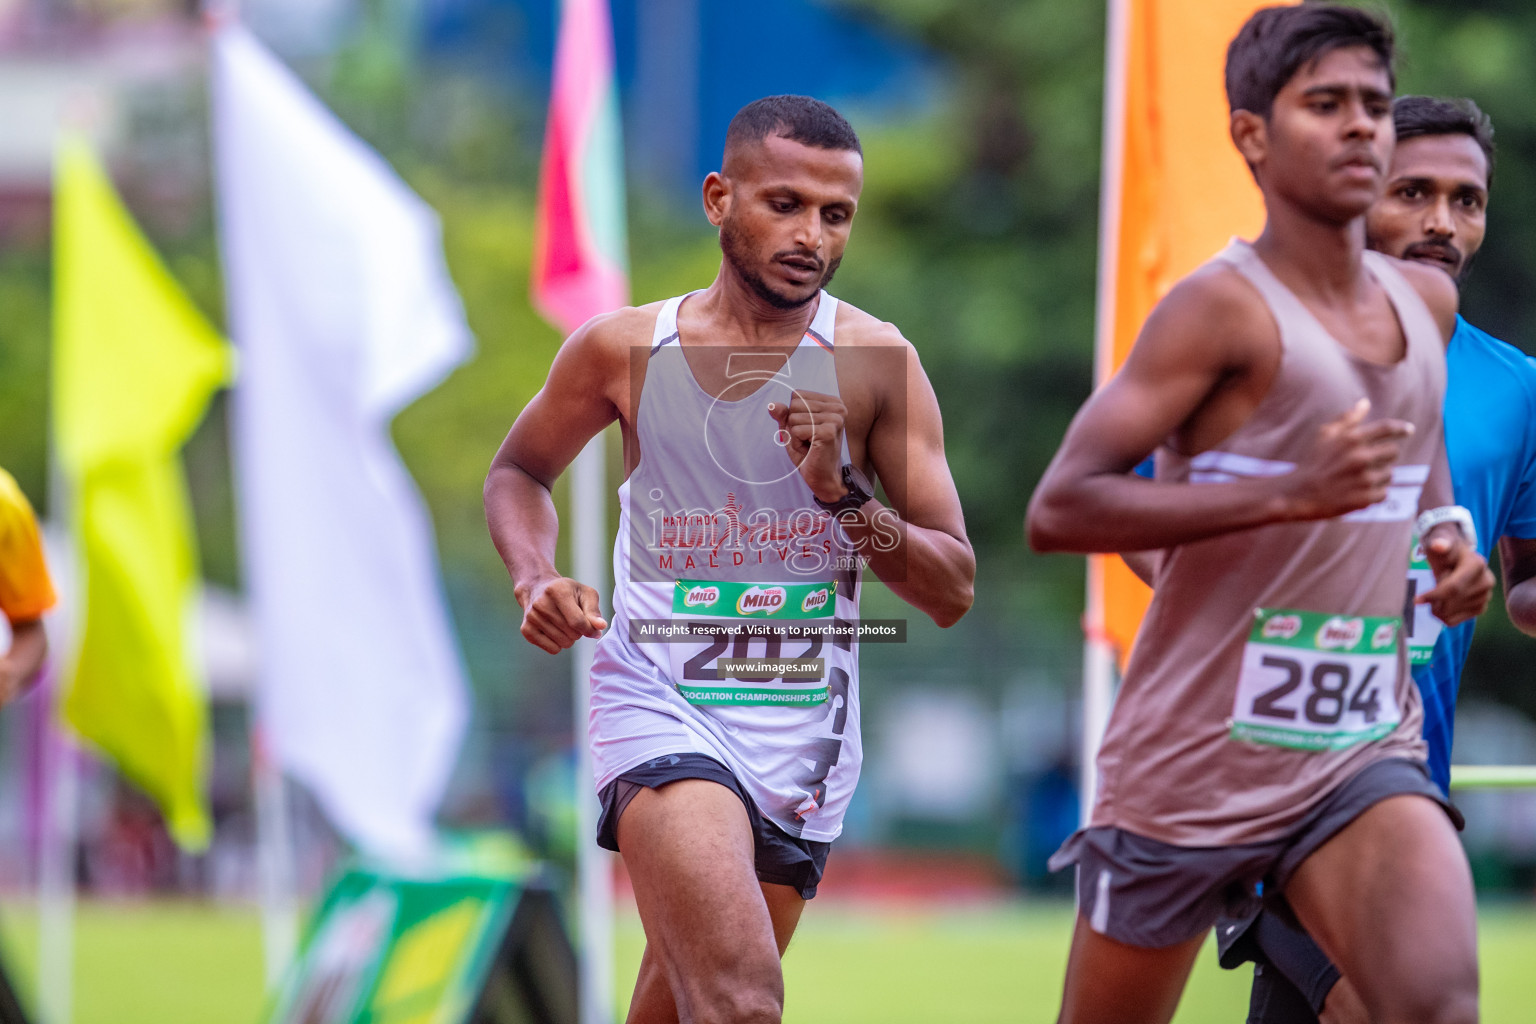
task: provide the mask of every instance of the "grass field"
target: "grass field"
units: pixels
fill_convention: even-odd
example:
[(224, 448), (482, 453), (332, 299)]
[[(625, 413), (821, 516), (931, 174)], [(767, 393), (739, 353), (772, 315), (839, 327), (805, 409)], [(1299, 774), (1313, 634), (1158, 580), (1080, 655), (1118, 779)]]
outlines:
[[(887, 1024), (954, 1021), (975, 1024), (1049, 1024), (1055, 1020), (1073, 915), (1069, 904), (1024, 904), (977, 910), (905, 910), (829, 903), (810, 907), (786, 959), (786, 1024)], [(1483, 972), (1482, 1020), (1487, 1024), (1526, 1024), (1536, 1018), (1536, 909), (1485, 906), (1480, 914), (1480, 948)], [(1247, 1008), (1249, 970), (1223, 971), (1216, 964), (1213, 944), (1203, 949), (1174, 1024), (1242, 1024)], [(620, 974), (621, 989), (632, 984), (643, 941), (636, 918), (621, 921), (619, 957), (629, 968)]]
[[(949, 910), (870, 906), (819, 900), (810, 908), (786, 960), (787, 1024), (928, 1024), (953, 1021), (968, 1024), (1047, 1024), (1054, 1019), (1072, 914), (1069, 906), (1052, 903)], [(259, 922), (254, 910), (189, 903), (84, 903), (77, 916), (76, 1024), (257, 1024), (263, 1004)], [(1536, 1016), (1536, 907), (1487, 905), (1480, 914), (1484, 1023), (1525, 1024)], [(1221, 972), (1207, 947), (1176, 1019), (1179, 1024), (1241, 1024), (1246, 1007), (1247, 971)], [(7, 962), (25, 998), (30, 994), (35, 962), (35, 919), (22, 907), (12, 907), (3, 919)], [(643, 941), (637, 918), (628, 910), (618, 918), (618, 987), (621, 1012), (636, 971)]]

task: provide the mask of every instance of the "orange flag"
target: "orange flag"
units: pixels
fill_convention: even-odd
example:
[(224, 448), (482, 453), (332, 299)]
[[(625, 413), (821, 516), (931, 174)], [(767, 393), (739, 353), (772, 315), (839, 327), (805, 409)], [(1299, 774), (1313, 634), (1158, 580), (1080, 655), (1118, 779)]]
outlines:
[[(1246, 19), (1263, 5), (1249, 0), (1110, 0), (1110, 37), (1106, 76), (1106, 108), (1095, 380), (1102, 385), (1120, 367), (1148, 313), (1179, 279), (1216, 253), (1234, 235), (1253, 238), (1263, 226), (1262, 198), (1229, 136), (1224, 77), (1226, 46)], [(1151, 593), (1116, 556), (1090, 558), (1086, 628), (1090, 641), (1110, 645), (1123, 669)]]

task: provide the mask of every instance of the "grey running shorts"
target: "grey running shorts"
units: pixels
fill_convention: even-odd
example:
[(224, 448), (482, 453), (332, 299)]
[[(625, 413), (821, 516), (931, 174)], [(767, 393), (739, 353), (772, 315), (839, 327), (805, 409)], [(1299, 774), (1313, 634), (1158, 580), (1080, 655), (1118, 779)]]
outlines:
[[(1219, 920), (1215, 928), (1220, 966), (1229, 970), (1251, 960), (1255, 966), (1248, 1024), (1316, 1024), (1329, 993), (1341, 974), (1311, 937), (1287, 914), (1263, 909), (1245, 918)], [(1466, 824), (1457, 810), (1450, 816), (1459, 831)]]
[(730, 790), (743, 802), (753, 826), (756, 874), (760, 881), (791, 886), (807, 901), (815, 896), (832, 844), (790, 836), (760, 814), (752, 799), (727, 767), (706, 755), (689, 752), (655, 758), (621, 774), (599, 792), (601, 810), (597, 828), (597, 842), (603, 848), (618, 852), (617, 823), (629, 803), (642, 788), (655, 788), (684, 779), (702, 779), (718, 783)]
[(1286, 837), (1265, 842), (1221, 847), (1184, 847), (1164, 843), (1113, 827), (1092, 827), (1073, 834), (1049, 861), (1053, 871), (1076, 863), (1078, 908), (1094, 930), (1120, 942), (1144, 948), (1163, 948), (1197, 937), (1221, 918), (1248, 919), (1260, 908), (1259, 884), (1268, 898), (1281, 895), (1288, 880), (1303, 861), (1368, 808), (1391, 796), (1414, 793), (1434, 800), (1458, 824), (1461, 817), (1430, 779), (1424, 763), (1406, 759), (1389, 759), (1369, 765), (1344, 782), (1312, 809)]

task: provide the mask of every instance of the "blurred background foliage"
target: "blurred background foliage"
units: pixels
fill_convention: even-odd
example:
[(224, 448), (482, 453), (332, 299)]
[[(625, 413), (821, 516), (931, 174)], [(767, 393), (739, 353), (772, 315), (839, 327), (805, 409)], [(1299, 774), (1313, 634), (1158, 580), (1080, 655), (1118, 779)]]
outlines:
[[(948, 453), (979, 560), (976, 607), (947, 633), (914, 621), (912, 644), (864, 649), (869, 694), (918, 679), (995, 695), (1024, 675), (1075, 693), (1081, 649), (1082, 561), (1076, 557), (1031, 555), (1020, 527), (1028, 496), (1091, 383), (1104, 5), (1050, 0), (830, 0), (830, 6), (935, 56), (939, 89), (897, 111), (845, 105), (866, 143), (866, 186), (850, 250), (833, 290), (898, 327), (917, 345), (944, 412)], [(404, 4), (364, 3), (349, 42), (335, 53), (296, 59), (297, 69), (339, 116), (385, 155), (442, 215), (448, 259), (478, 341), (477, 356), (397, 419), (393, 433), (435, 517), (449, 596), (476, 690), (478, 725), (467, 760), (503, 757), (484, 737), (510, 731), (522, 737), (520, 768), (570, 743), (568, 661), (545, 656), (520, 640), (511, 588), (486, 536), (479, 499), (485, 467), (507, 428), (541, 382), (560, 338), (530, 310), (527, 287), (543, 97), (465, 61), (434, 57), (413, 44)], [(1473, 96), (1495, 119), (1500, 152), (1486, 244), (1462, 301), (1469, 319), (1520, 346), (1536, 339), (1536, 83), (1536, 9), (1523, 0), (1390, 3), (1404, 45), (1399, 91)], [(217, 248), (206, 170), (172, 202), (157, 201), (166, 160), (207, 168), (204, 97), (195, 87), (182, 99), (159, 103), (132, 125), (141, 156), (115, 167), (119, 185), (181, 281), (210, 315), (222, 318)], [(0, 238), (0, 461), (47, 507), (48, 238), (44, 224)], [(717, 243), (695, 200), (638, 184), (629, 194), (633, 296), (644, 303), (709, 283), (718, 262)], [(238, 588), (240, 573), (222, 399), (187, 450), (206, 573), (215, 582)], [(1536, 715), (1536, 658), (1495, 607), (1481, 627), (1467, 687)], [(902, 614), (888, 594), (873, 593), (870, 614)], [(837, 61), (837, 54), (795, 45), (793, 59)]]

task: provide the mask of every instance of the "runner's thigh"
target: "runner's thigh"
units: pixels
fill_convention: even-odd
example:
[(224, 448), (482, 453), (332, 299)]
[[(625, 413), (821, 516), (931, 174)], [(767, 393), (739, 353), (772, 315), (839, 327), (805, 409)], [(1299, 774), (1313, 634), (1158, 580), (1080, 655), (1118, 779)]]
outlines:
[(1145, 948), (1128, 945), (1094, 932), (1081, 914), (1077, 919), (1066, 976), (1059, 1024), (1166, 1024), (1172, 1018), (1197, 953), (1204, 940), (1204, 934), (1166, 948)]
[(1352, 983), (1376, 1021), (1476, 1021), (1477, 977), (1475, 904), (1469, 867), (1451, 822), (1436, 803), (1420, 795), (1397, 795), (1374, 804), (1302, 862), (1286, 885), (1285, 894), (1301, 922)]
[(775, 1019), (782, 1008), (783, 988), (773, 917), (755, 872), (753, 834), (742, 799), (724, 786), (705, 780), (685, 779), (636, 793), (618, 822), (618, 844), (631, 879), (648, 944), (662, 956), (682, 1020), (744, 1020)]
[(760, 888), (770, 914), (777, 948), (781, 958), (787, 948), (797, 926), (806, 903), (794, 887), (782, 884), (761, 882)]

